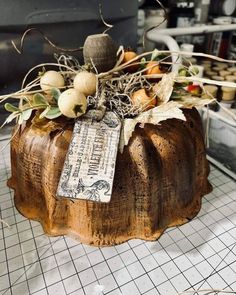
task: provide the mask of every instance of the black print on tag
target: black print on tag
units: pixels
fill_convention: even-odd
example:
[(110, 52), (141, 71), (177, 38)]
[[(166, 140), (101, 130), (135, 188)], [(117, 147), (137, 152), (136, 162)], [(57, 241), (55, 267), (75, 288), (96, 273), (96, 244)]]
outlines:
[(76, 199), (83, 199), (100, 202), (109, 202), (111, 197), (114, 174), (120, 133), (121, 123), (118, 117), (113, 112), (107, 112), (102, 121), (98, 122), (88, 118), (78, 119), (75, 124), (71, 142), (67, 154), (57, 191), (58, 196)]

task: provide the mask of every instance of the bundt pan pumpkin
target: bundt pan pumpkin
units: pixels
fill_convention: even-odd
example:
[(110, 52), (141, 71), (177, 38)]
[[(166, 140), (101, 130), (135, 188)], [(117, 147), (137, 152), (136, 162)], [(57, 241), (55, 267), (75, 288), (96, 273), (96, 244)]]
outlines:
[(101, 203), (83, 200), (73, 200), (56, 197), (56, 191), (66, 154), (71, 138), (73, 125), (60, 121), (54, 122), (45, 120), (40, 123), (27, 123), (19, 129), (11, 144), (11, 154), (12, 176), (8, 183), (15, 192), (15, 205), (19, 212), (29, 219), (38, 220), (42, 225), (46, 234), (53, 236), (66, 235), (73, 237), (84, 243), (100, 246), (119, 244), (133, 238), (138, 238), (148, 240), (156, 240), (167, 227), (183, 224), (193, 218), (200, 210), (202, 196), (210, 192), (211, 187), (207, 179), (209, 172), (209, 167), (206, 157), (202, 131), (201, 120), (196, 109), (184, 110), (186, 122), (175, 119), (168, 120), (157, 126), (146, 124), (143, 128), (137, 127), (128, 145), (124, 150), (123, 154), (118, 153), (115, 174), (113, 191), (110, 203)]

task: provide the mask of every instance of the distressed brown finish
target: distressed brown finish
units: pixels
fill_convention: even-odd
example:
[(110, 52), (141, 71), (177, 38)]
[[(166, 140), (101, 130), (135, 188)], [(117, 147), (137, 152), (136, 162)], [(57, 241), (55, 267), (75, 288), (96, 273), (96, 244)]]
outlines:
[(183, 224), (195, 216), (200, 209), (202, 196), (212, 190), (207, 179), (209, 171), (209, 166), (206, 158), (200, 118), (196, 110), (184, 110), (187, 119), (186, 123), (176, 119), (168, 120), (157, 126), (146, 124), (144, 128), (137, 127), (129, 144), (125, 149), (123, 154), (118, 154), (112, 198), (110, 203), (96, 203), (91, 201), (79, 200), (57, 199), (55, 195), (61, 171), (72, 133), (72, 126), (61, 123), (46, 122), (39, 127), (29, 123), (21, 128), (11, 145), (12, 176), (8, 183), (15, 191), (15, 205), (20, 212), (28, 218), (37, 220), (42, 223), (45, 233), (52, 235), (67, 235), (78, 238), (81, 242), (96, 245), (107, 245), (118, 244), (133, 238), (139, 238), (147, 240), (156, 240), (166, 228), (170, 226)]

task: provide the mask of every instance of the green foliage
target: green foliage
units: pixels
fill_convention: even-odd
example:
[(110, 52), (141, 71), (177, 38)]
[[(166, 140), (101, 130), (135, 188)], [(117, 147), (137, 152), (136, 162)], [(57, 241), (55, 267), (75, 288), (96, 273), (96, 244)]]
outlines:
[(9, 112), (17, 112), (21, 110), (17, 107), (9, 103), (5, 103), (4, 108), (5, 106), (5, 109)]
[(162, 53), (160, 53), (158, 49), (154, 49), (151, 56), (151, 61), (159, 61), (167, 57), (167, 55)]
[(157, 59), (159, 55), (159, 51), (160, 50), (154, 49), (152, 53), (151, 58), (152, 61), (157, 60)]
[(26, 121), (31, 117), (33, 109), (31, 108), (23, 110), (22, 109), (21, 114), (22, 120)]
[(57, 106), (51, 106), (50, 110), (49, 110), (45, 116), (47, 119), (53, 119), (58, 118), (62, 114), (60, 110)]
[(199, 69), (198, 68), (193, 66), (189, 71), (190, 73), (190, 75), (195, 75), (199, 74)]
[[(36, 93), (33, 97), (31, 101), (28, 101), (20, 107), (17, 107), (9, 103), (5, 103), (5, 109), (11, 113), (7, 118), (3, 124), (2, 127), (6, 124), (10, 123), (10, 122), (16, 118), (19, 120), (17, 121), (19, 125), (23, 123), (25, 121), (29, 120), (32, 114), (33, 110), (42, 110), (42, 111), (39, 117), (40, 118), (54, 119), (60, 117), (61, 113), (57, 105), (50, 105), (46, 99), (45, 96), (39, 93)], [(51, 94), (57, 103), (59, 97), (61, 93), (58, 88), (54, 88), (51, 90)]]
[(140, 67), (144, 69), (146, 67), (146, 63), (147, 63), (146, 59), (143, 57), (140, 61)]
[(59, 89), (57, 88), (52, 88), (51, 90), (51, 94), (53, 98), (54, 98), (57, 102), (61, 93)]
[(32, 106), (36, 106), (43, 105), (47, 106), (48, 104), (47, 100), (45, 98), (42, 94), (38, 93), (37, 93), (33, 96), (32, 103), (31, 101)]
[(178, 74), (180, 76), (191, 77), (189, 76), (197, 75), (199, 73), (199, 69), (198, 68), (193, 66), (194, 67), (188, 68), (183, 68), (183, 67), (179, 69)]
[(179, 76), (185, 76), (186, 78), (187, 74), (187, 69), (183, 68), (180, 68), (178, 72)]

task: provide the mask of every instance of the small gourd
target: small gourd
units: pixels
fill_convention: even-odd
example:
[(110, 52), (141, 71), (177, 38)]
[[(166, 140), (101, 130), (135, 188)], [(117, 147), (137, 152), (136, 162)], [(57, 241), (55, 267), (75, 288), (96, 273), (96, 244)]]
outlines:
[(82, 72), (77, 73), (75, 77), (73, 82), (74, 88), (80, 92), (84, 93), (86, 96), (90, 95), (94, 95), (94, 94), (96, 91), (97, 79), (95, 74), (91, 72), (84, 71), (80, 71)]
[(97, 34), (93, 35), (90, 35), (86, 38), (83, 49), (83, 55), (85, 64), (90, 64), (95, 66), (98, 72), (98, 73), (107, 71), (113, 68), (116, 62), (116, 59), (117, 47), (115, 43), (111, 37), (107, 34)]
[(58, 106), (60, 110), (63, 115), (69, 118), (75, 118), (79, 117), (85, 113), (87, 108), (87, 103), (86, 96), (82, 93), (73, 88), (70, 88), (61, 93), (61, 94), (58, 100)]
[(142, 111), (145, 111), (150, 109), (156, 106), (157, 102), (155, 95), (150, 95), (150, 93), (147, 93), (146, 89), (142, 88), (134, 92), (131, 97), (133, 104), (133, 105), (142, 109)]
[(54, 71), (55, 70), (50, 70), (48, 71), (47, 71), (41, 76), (40, 81), (40, 86), (43, 91), (47, 93), (50, 93), (51, 89), (54, 88), (59, 88), (64, 87), (65, 83), (64, 79), (60, 72)]

